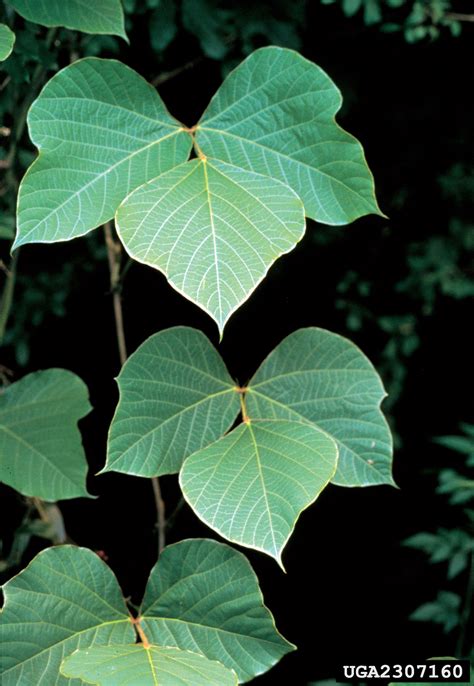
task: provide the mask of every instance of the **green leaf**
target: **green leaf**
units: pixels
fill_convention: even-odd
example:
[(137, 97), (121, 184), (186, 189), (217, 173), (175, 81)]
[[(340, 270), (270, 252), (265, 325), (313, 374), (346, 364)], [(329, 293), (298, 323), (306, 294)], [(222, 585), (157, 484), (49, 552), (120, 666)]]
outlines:
[(18, 217), (18, 232), (14, 247), (33, 242), (56, 242), (83, 235), (112, 218), (119, 204), (130, 191), (168, 169), (186, 160), (191, 146), (191, 139), (178, 122), (170, 116), (157, 92), (134, 71), (117, 61), (86, 57), (63, 69), (48, 82), (29, 111), (28, 120), (30, 136), (40, 151), (39, 157), (30, 167), (20, 185)]
[(107, 463), (103, 471), (117, 471), (140, 476), (152, 476), (178, 472), (184, 459), (189, 455), (222, 436), (230, 427), (239, 413), (240, 401), (233, 382), (219, 354), (201, 332), (187, 327), (176, 327), (156, 334), (143, 343), (128, 359), (118, 378), (120, 401), (110, 428)]
[(84, 2), (84, 0), (28, 0), (7, 0), (10, 5), (23, 17), (29, 21), (49, 27), (63, 26), (70, 29), (96, 34), (111, 34), (120, 36), (127, 40), (124, 25), (124, 17), (122, 5), (120, 0), (100, 0), (100, 2)]
[[(3, 586), (5, 605), (0, 617), (0, 672), (3, 686), (30, 684), (37, 686), (63, 686), (77, 682), (58, 674), (62, 660), (76, 650), (93, 649), (89, 654), (98, 668), (102, 651), (94, 651), (97, 646), (115, 646), (118, 651), (111, 651), (109, 666), (116, 676), (116, 661), (127, 670), (130, 658), (126, 657), (135, 638), (135, 624), (143, 645), (133, 649), (138, 660), (145, 645), (153, 644), (154, 662), (163, 645), (204, 655), (208, 660), (216, 660), (238, 673), (240, 680), (247, 680), (267, 670), (293, 648), (276, 630), (271, 613), (265, 608), (256, 577), (245, 557), (228, 546), (203, 539), (185, 541), (166, 548), (151, 573), (139, 617), (132, 621), (114, 575), (97, 555), (88, 550), (68, 545), (50, 548), (40, 553), (27, 568)], [(66, 671), (79, 669), (76, 655), (65, 664)], [(88, 656), (81, 654), (83, 666), (89, 669)], [(223, 684), (228, 683), (229, 673), (221, 671)], [(189, 658), (188, 665), (196, 664), (197, 656)], [(166, 658), (160, 655), (160, 670)], [(88, 679), (90, 674), (81, 674), (81, 678)]]
[(283, 340), (267, 358), (249, 383), (246, 396), (247, 412), (252, 419), (284, 419), (294, 421), (308, 421), (326, 432), (336, 441), (339, 451), (338, 469), (332, 483), (348, 486), (364, 486), (380, 484), (393, 484), (391, 473), (392, 440), (389, 428), (380, 408), (385, 392), (379, 376), (369, 360), (352, 342), (336, 334), (317, 328), (299, 329)]
[(240, 682), (248, 681), (254, 677), (267, 671), (287, 653), (295, 648), (277, 632), (271, 612), (264, 606), (257, 579), (245, 556), (226, 545), (211, 540), (196, 539), (185, 541), (166, 547), (150, 575), (140, 613), (140, 622), (150, 642), (203, 653), (208, 659), (217, 660), (237, 673)]
[(87, 387), (78, 377), (68, 371), (60, 369), (51, 369), (30, 374), (0, 391), (0, 480), (26, 495), (52, 501), (89, 495), (85, 483), (87, 466), (77, 422), (91, 410)]
[(21, 573), (14, 577), (3, 586), (5, 605), (0, 617), (0, 636), (2, 648), (0, 652), (0, 673), (2, 677), (2, 686), (15, 686), (31, 684), (38, 686), (64, 686), (75, 682), (59, 675), (59, 669), (62, 659), (78, 648), (85, 648), (92, 644), (102, 645), (133, 642), (135, 634), (117, 582), (111, 570), (92, 551), (72, 546), (61, 546), (43, 550)]
[(0, 61), (6, 60), (12, 52), (15, 41), (15, 34), (11, 31), (9, 27), (4, 24), (0, 24)]
[(84, 682), (101, 686), (178, 686), (237, 686), (238, 682), (235, 674), (217, 662), (208, 660), (204, 656), (190, 652), (168, 647), (160, 647), (152, 645), (146, 648), (141, 644), (118, 646), (96, 646), (83, 650), (77, 651), (62, 663), (61, 671), (65, 676), (82, 679)]
[(295, 52), (285, 48), (267, 47), (255, 51), (228, 76), (211, 101), (196, 130), (196, 139), (204, 154), (283, 181), (299, 194), (304, 203), (306, 215), (323, 223), (334, 225), (346, 224), (361, 216), (372, 213), (381, 214), (375, 198), (373, 180), (365, 160), (362, 148), (358, 141), (336, 124), (334, 117), (340, 108), (342, 100), (340, 92), (324, 71)]
[(117, 230), (126, 250), (134, 259), (161, 270), (174, 288), (201, 307), (216, 321), (221, 332), (230, 316), (248, 297), (265, 276), (271, 265), (279, 256), (292, 250), (304, 234), (305, 224), (302, 202), (292, 190), (278, 181), (216, 160), (201, 160), (197, 159), (174, 168), (132, 193), (119, 208), (116, 216)]
[(334, 475), (337, 462), (337, 446), (330, 437), (310, 424), (279, 420), (273, 421), (246, 421), (219, 441), (189, 457), (185, 462), (180, 475), (180, 482), (185, 498), (199, 517), (213, 529), (231, 541), (270, 554), (282, 566), (281, 553), (293, 530), (299, 514), (315, 500)]

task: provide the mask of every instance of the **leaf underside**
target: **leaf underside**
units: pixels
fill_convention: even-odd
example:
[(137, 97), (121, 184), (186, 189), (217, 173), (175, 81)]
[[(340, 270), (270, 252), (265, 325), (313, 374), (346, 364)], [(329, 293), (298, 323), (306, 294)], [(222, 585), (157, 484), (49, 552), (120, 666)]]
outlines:
[(12, 6), (21, 16), (30, 21), (49, 27), (63, 26), (70, 29), (96, 34), (108, 34), (117, 35), (127, 40), (124, 25), (124, 15), (121, 0), (101, 0), (97, 3), (85, 2), (81, 0), (28, 0), (7, 0), (8, 4)]
[(367, 357), (349, 340), (331, 332), (316, 327), (297, 330), (283, 340), (265, 360), (249, 383), (246, 401), (248, 414), (255, 419), (281, 419), (295, 421), (308, 421), (328, 434), (337, 442), (339, 453), (338, 469), (331, 482), (345, 486), (364, 486), (386, 484), (394, 484), (391, 473), (392, 441), (390, 430), (379, 406), (386, 394), (379, 376)]
[(361, 216), (372, 213), (381, 214), (376, 202), (372, 175), (368, 169), (360, 143), (337, 124), (333, 118), (343, 104), (340, 92), (323, 70), (294, 51), (277, 47), (267, 47), (255, 51), (229, 75), (213, 97), (197, 127), (196, 140), (205, 154), (280, 180), (296, 191), (303, 201), (307, 216), (323, 223), (334, 225), (346, 224)]
[(274, 557), (282, 567), (281, 553), (293, 530), (300, 513), (314, 501), (329, 482), (335, 472), (337, 460), (337, 446), (331, 438), (310, 424), (286, 421), (262, 421), (244, 423), (220, 440), (187, 459), (180, 475), (180, 483), (185, 497), (195, 512), (203, 521), (230, 541), (265, 552)]
[(150, 645), (147, 649), (140, 644), (117, 646), (97, 646), (78, 651), (62, 662), (61, 672), (68, 677), (78, 678), (87, 683), (104, 686), (237, 686), (238, 682), (235, 674), (217, 662), (208, 660), (202, 655), (173, 648)]
[[(3, 686), (52, 686), (64, 686), (78, 682), (59, 673), (61, 662), (76, 651), (92, 650), (98, 668), (97, 656), (106, 654), (97, 648), (112, 646), (117, 652), (111, 655), (108, 667), (116, 674), (115, 656), (128, 669), (129, 661), (124, 651), (138, 656), (144, 645), (130, 649), (136, 637), (134, 628), (119, 587), (113, 573), (95, 553), (87, 549), (66, 545), (45, 549), (19, 574), (4, 585), (5, 606), (0, 615), (0, 672)], [(155, 658), (164, 646), (196, 653), (226, 666), (221, 683), (236, 683), (235, 678), (229, 681), (232, 668), (243, 682), (267, 670), (293, 647), (276, 630), (272, 615), (265, 607), (256, 576), (243, 554), (213, 540), (186, 540), (165, 549), (150, 575), (138, 621), (141, 626), (141, 637), (154, 646)], [(209, 675), (214, 679), (219, 668), (211, 664)], [(77, 659), (73, 656), (71, 670), (80, 669)], [(197, 664), (195, 656), (189, 658), (188, 669)], [(82, 656), (81, 665), (86, 666), (87, 656)]]
[(131, 190), (187, 159), (191, 146), (191, 139), (178, 122), (170, 116), (157, 92), (138, 74), (118, 61), (93, 58), (85, 58), (58, 72), (45, 86), (29, 111), (28, 123), (31, 139), (40, 150), (40, 156), (29, 168), (20, 185), (19, 196), (18, 231), (13, 249), (25, 243), (63, 241), (82, 235), (113, 218), (116, 208)]
[[(130, 256), (163, 272), (173, 287), (213, 317), (221, 333), (229, 317), (245, 302), (278, 257), (293, 249), (304, 233), (304, 214), (326, 224), (343, 225), (367, 213), (380, 213), (375, 199), (373, 181), (359, 143), (336, 124), (334, 117), (341, 104), (340, 92), (326, 74), (318, 67), (286, 48), (266, 47), (253, 53), (225, 79), (197, 126), (187, 129), (170, 116), (156, 91), (137, 74), (116, 61), (87, 58), (68, 66), (51, 79), (31, 108), (28, 120), (30, 136), (41, 152), (20, 184), (17, 236), (13, 248), (26, 243), (63, 241), (83, 235), (116, 215), (120, 235)], [(193, 139), (198, 159), (187, 163)]]
[(235, 385), (217, 351), (200, 331), (185, 327), (176, 327), (156, 334), (143, 343), (128, 359), (118, 378), (120, 401), (110, 428), (107, 461), (104, 471), (115, 471), (146, 477), (178, 472), (187, 456), (222, 436), (234, 422), (240, 409), (239, 397), (235, 390)]
[(5, 605), (0, 615), (0, 636), (2, 648), (0, 652), (0, 670), (2, 686), (34, 686), (65, 686), (72, 681), (59, 675), (61, 661), (76, 649), (85, 648), (92, 644), (103, 645), (134, 642), (135, 632), (129, 619), (124, 600), (112, 571), (92, 551), (72, 546), (57, 546), (43, 551), (20, 573), (3, 586)]
[(288, 187), (278, 181), (213, 159), (191, 161), (174, 168), (131, 194), (119, 208), (116, 217), (118, 233), (127, 251), (134, 259), (161, 270), (175, 289), (200, 306), (216, 321), (221, 332), (230, 316), (249, 296), (264, 277), (275, 260), (292, 249), (304, 234), (305, 226), (303, 206), (297, 195)]
[(87, 465), (77, 421), (91, 411), (87, 388), (79, 378), (67, 370), (51, 369), (30, 374), (19, 381), (3, 389), (0, 395), (0, 480), (14, 488), (24, 495), (37, 497), (50, 501), (88, 496), (85, 484)]
[(241, 684), (267, 671), (287, 653), (295, 649), (276, 630), (274, 620), (270, 612), (264, 605), (257, 578), (245, 556), (224, 544), (204, 539), (193, 539), (168, 546), (151, 572), (140, 613), (141, 622), (146, 634), (151, 642), (201, 653), (210, 659), (218, 661), (236, 672)]

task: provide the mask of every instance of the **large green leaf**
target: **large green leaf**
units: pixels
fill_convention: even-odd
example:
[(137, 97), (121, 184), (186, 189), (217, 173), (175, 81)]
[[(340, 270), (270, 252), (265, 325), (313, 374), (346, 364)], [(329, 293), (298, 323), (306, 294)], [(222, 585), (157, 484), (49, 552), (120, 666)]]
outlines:
[(76, 649), (96, 645), (134, 642), (135, 632), (131, 623), (117, 582), (111, 570), (92, 551), (72, 546), (59, 546), (44, 550), (20, 573), (3, 586), (5, 605), (0, 615), (0, 672), (2, 686), (63, 686), (77, 682), (59, 675), (60, 661)]
[(107, 463), (103, 471), (117, 471), (140, 476), (151, 476), (178, 472), (184, 459), (189, 455), (222, 436), (230, 427), (236, 418), (240, 408), (240, 401), (233, 382), (219, 354), (201, 332), (187, 327), (176, 327), (156, 334), (143, 343), (125, 364), (118, 378), (120, 401), (110, 428)]
[(217, 660), (237, 673), (240, 682), (245, 682), (269, 669), (294, 647), (277, 632), (272, 615), (264, 605), (257, 579), (247, 560), (242, 554), (223, 544), (208, 540), (197, 539), (184, 541), (167, 547), (151, 573), (140, 612), (141, 624), (150, 642), (200, 652), (210, 659)]
[(334, 475), (337, 462), (337, 446), (331, 438), (311, 424), (278, 420), (274, 421), (247, 421), (220, 440), (186, 459), (180, 475), (180, 482), (184, 496), (198, 516), (208, 525), (229, 540), (272, 555), (282, 567), (281, 554), (293, 530), (299, 513), (315, 500)]
[(30, 21), (49, 27), (63, 26), (70, 29), (96, 34), (114, 34), (126, 38), (124, 26), (124, 15), (121, 0), (100, 0), (96, 2), (88, 2), (84, 0), (6, 0), (21, 16)]
[(6, 60), (12, 52), (15, 41), (15, 34), (4, 24), (0, 24), (0, 61)]
[(292, 250), (304, 234), (305, 224), (303, 206), (297, 195), (290, 188), (275, 180), (216, 160), (193, 160), (169, 171), (132, 193), (118, 209), (116, 219), (118, 232), (129, 254), (139, 261), (159, 269), (164, 272), (173, 287), (209, 313), (217, 323), (221, 333), (228, 318), (249, 296), (264, 277), (272, 263), (281, 255)]
[(169, 114), (157, 92), (133, 70), (114, 60), (85, 58), (63, 69), (48, 82), (29, 111), (28, 120), (30, 136), (41, 153), (27, 172), (20, 185), (17, 235), (14, 248), (26, 243), (62, 241), (82, 235), (112, 218), (119, 204), (129, 192), (145, 182), (187, 159), (191, 146), (191, 137)]
[(324, 223), (335, 225), (346, 224), (363, 215), (380, 212), (375, 199), (373, 180), (359, 142), (335, 123), (334, 116), (343, 104), (340, 92), (324, 71), (295, 52), (284, 48), (268, 47), (255, 51), (228, 76), (211, 101), (197, 128), (196, 139), (205, 154), (283, 181), (296, 191), (303, 200), (307, 216)]
[(78, 377), (68, 371), (60, 369), (51, 369), (30, 374), (0, 391), (0, 480), (24, 494), (52, 501), (88, 495), (85, 483), (87, 466), (77, 422), (90, 411), (87, 387)]
[(386, 394), (379, 376), (369, 360), (352, 342), (336, 334), (317, 328), (308, 328), (296, 331), (281, 342), (263, 363), (248, 385), (246, 400), (248, 414), (253, 418), (309, 421), (333, 437), (339, 447), (339, 464), (333, 482), (344, 486), (364, 486), (380, 484), (393, 484), (391, 473), (392, 442), (390, 430), (379, 406)]
[(61, 672), (66, 676), (80, 678), (84, 682), (103, 686), (238, 686), (236, 674), (217, 662), (208, 660), (202, 655), (174, 648), (154, 646), (145, 647), (141, 644), (119, 646), (94, 646), (85, 650), (77, 651), (63, 662)]
[[(210, 540), (188, 540), (166, 548), (151, 573), (139, 617), (133, 620), (127, 612), (117, 581), (109, 568), (92, 551), (72, 546), (57, 546), (41, 552), (27, 568), (4, 586), (5, 606), (0, 616), (0, 673), (2, 686), (61, 686), (79, 682), (59, 674), (61, 662), (75, 651), (113, 645), (118, 649), (110, 654), (109, 666), (113, 674), (121, 665), (128, 671), (130, 658), (125, 657), (135, 638), (135, 624), (143, 645), (132, 650), (140, 663), (139, 651), (148, 645), (153, 645), (154, 663), (160, 647), (167, 646), (198, 653), (210, 660), (217, 660), (245, 681), (267, 670), (293, 648), (276, 630), (272, 616), (264, 605), (257, 579), (245, 557), (227, 546)], [(65, 665), (68, 674), (79, 668), (76, 657)], [(92, 650), (93, 661), (98, 669), (102, 652)], [(87, 655), (80, 654), (84, 668), (94, 668)], [(161, 656), (161, 670), (166, 658)], [(80, 676), (88, 681), (88, 673)]]

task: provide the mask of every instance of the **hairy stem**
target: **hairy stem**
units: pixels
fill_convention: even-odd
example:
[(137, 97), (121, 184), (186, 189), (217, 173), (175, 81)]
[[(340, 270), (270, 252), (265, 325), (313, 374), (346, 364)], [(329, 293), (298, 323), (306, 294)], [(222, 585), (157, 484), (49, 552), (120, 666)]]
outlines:
[[(125, 364), (127, 357), (126, 341), (125, 337), (122, 304), (120, 289), (121, 287), (121, 276), (120, 271), (122, 252), (122, 248), (120, 242), (116, 240), (113, 235), (111, 222), (106, 222), (104, 226), (105, 239), (107, 250), (110, 278), (110, 287), (112, 292), (117, 344), (121, 366)], [(159, 480), (156, 476), (151, 479), (157, 515), (158, 545), (158, 553), (160, 554), (165, 547), (166, 537), (166, 517), (165, 504), (162, 495)]]

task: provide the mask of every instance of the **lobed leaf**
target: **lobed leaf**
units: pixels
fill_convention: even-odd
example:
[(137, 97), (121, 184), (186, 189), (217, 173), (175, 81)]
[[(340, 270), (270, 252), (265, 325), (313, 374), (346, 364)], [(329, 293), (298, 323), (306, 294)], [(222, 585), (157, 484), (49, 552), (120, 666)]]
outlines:
[(77, 651), (62, 663), (61, 672), (66, 676), (80, 679), (84, 682), (101, 686), (183, 686), (237, 686), (238, 682), (235, 673), (227, 669), (218, 662), (208, 660), (202, 655), (173, 648), (150, 645), (146, 648), (141, 644), (117, 646), (94, 646), (85, 650)]
[(116, 216), (117, 230), (126, 250), (134, 259), (161, 270), (174, 288), (205, 310), (217, 323), (221, 333), (231, 314), (244, 302), (263, 279), (274, 261), (283, 254), (292, 250), (304, 234), (305, 223), (302, 203), (292, 190), (278, 181), (213, 159), (197, 159), (174, 168), (132, 193), (119, 208)]
[(32, 242), (47, 243), (66, 240), (83, 235), (112, 218), (119, 204), (131, 190), (187, 159), (191, 146), (191, 139), (178, 122), (170, 116), (156, 90), (135, 72), (118, 61), (85, 57), (57, 73), (45, 86), (29, 111), (28, 123), (31, 140), (40, 150), (40, 155), (28, 170), (20, 185), (18, 211), (18, 232), (13, 248)]
[[(2, 644), (0, 667), (2, 686), (47, 686), (77, 683), (75, 677), (96, 683), (117, 684), (121, 674), (125, 677), (135, 668), (135, 677), (149, 677), (148, 666), (142, 656), (147, 652), (157, 674), (169, 670), (195, 686), (202, 681), (189, 681), (189, 671), (196, 668), (210, 683), (237, 684), (233, 669), (244, 682), (266, 671), (293, 647), (277, 631), (271, 614), (264, 605), (257, 578), (243, 555), (223, 544), (203, 539), (185, 541), (165, 548), (150, 575), (139, 617), (133, 621), (127, 611), (117, 581), (109, 568), (92, 551), (72, 546), (57, 546), (41, 552), (25, 570), (4, 585), (5, 606), (0, 615), (0, 637)], [(142, 644), (133, 646), (136, 624)], [(203, 659), (220, 661), (226, 669), (213, 662), (209, 663)], [(176, 650), (194, 652), (200, 655), (181, 654)]]
[(14, 577), (3, 586), (5, 605), (0, 615), (0, 672), (2, 686), (65, 686), (76, 682), (60, 675), (59, 670), (62, 659), (76, 649), (91, 646), (133, 642), (135, 633), (116, 579), (112, 572), (99, 557), (87, 549), (66, 545), (43, 550), (21, 573)]
[(344, 486), (365, 486), (381, 484), (394, 484), (391, 473), (392, 441), (390, 430), (379, 406), (386, 395), (380, 378), (370, 361), (352, 342), (336, 334), (317, 328), (307, 328), (296, 331), (283, 340), (265, 360), (249, 383), (246, 396), (247, 412), (252, 419), (281, 419), (295, 421), (308, 421), (328, 434), (336, 441), (339, 453), (338, 467), (332, 482)]
[(185, 327), (176, 327), (156, 334), (143, 343), (128, 359), (118, 378), (120, 401), (110, 428), (107, 461), (104, 471), (115, 471), (141, 476), (153, 476), (178, 472), (184, 459), (189, 455), (222, 436), (231, 427), (241, 407), (234, 383), (217, 351), (200, 331)]
[(89, 495), (85, 484), (87, 464), (77, 424), (78, 420), (86, 415), (91, 409), (88, 399), (88, 389), (77, 376), (66, 370), (50, 369), (27, 375), (19, 381), (3, 389), (0, 393), (0, 480), (27, 496), (32, 496), (51, 501), (66, 499)]
[(117, 35), (127, 40), (124, 25), (124, 15), (121, 0), (101, 0), (95, 3), (87, 2), (82, 0), (26, 0), (6, 0), (21, 16), (30, 21), (49, 27), (63, 26), (70, 29), (96, 34), (110, 34)]
[(206, 524), (232, 542), (262, 551), (274, 557), (282, 567), (281, 554), (293, 530), (301, 511), (310, 505), (327, 485), (334, 474), (337, 462), (337, 446), (331, 438), (309, 423), (283, 421), (246, 421), (220, 440), (189, 457), (185, 462), (180, 475), (180, 482), (183, 494), (195, 512)]
[(9, 27), (2, 23), (0, 25), (0, 61), (3, 61), (7, 59), (11, 53), (13, 49), (15, 41), (15, 34), (11, 31)]
[(280, 180), (296, 191), (303, 201), (307, 216), (324, 223), (334, 225), (346, 224), (361, 216), (372, 213), (381, 214), (375, 198), (373, 179), (364, 157), (360, 143), (337, 124), (334, 118), (343, 103), (340, 91), (322, 69), (292, 50), (272, 46), (256, 50), (228, 76), (215, 95), (196, 128), (196, 139), (204, 154)]
[(211, 540), (195, 539), (185, 541), (166, 547), (151, 573), (140, 612), (141, 625), (151, 642), (201, 653), (210, 659), (217, 660), (236, 672), (241, 683), (267, 671), (287, 653), (295, 648), (277, 632), (271, 612), (265, 607), (255, 574), (245, 556), (226, 545)]

